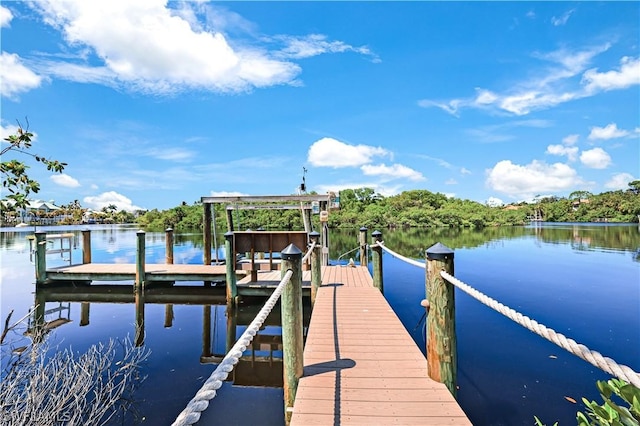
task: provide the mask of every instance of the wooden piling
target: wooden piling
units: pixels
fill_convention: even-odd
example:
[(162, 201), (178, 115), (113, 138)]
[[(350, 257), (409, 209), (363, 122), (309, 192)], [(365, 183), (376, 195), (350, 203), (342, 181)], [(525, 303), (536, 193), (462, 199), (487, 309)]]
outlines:
[(303, 373), (303, 333), (302, 300), (302, 252), (295, 245), (291, 244), (281, 252), (282, 262), (281, 272), (283, 277), (288, 270), (292, 270), (293, 274), (290, 280), (284, 287), (281, 298), (282, 337), (283, 345), (283, 375), (285, 422), (289, 424), (292, 414), (298, 383)]
[(88, 264), (92, 262), (91, 243), (91, 232), (88, 228), (81, 231), (82, 235), (82, 264)]
[(371, 246), (372, 256), (373, 281), (373, 285), (383, 293), (383, 273), (382, 252), (382, 248), (376, 244), (382, 242), (382, 233), (376, 230), (372, 233), (373, 245)]
[(427, 346), (426, 350), (429, 376), (433, 379), (446, 385), (450, 392), (455, 397), (457, 393), (456, 387), (457, 373), (457, 343), (455, 325), (455, 309), (454, 286), (441, 277), (439, 272), (443, 270), (452, 275), (454, 274), (454, 252), (443, 244), (438, 243), (426, 250), (426, 295), (430, 306), (427, 318)]
[(174, 264), (174, 236), (172, 227), (165, 230), (165, 264)]
[(145, 267), (145, 232), (141, 230), (136, 233), (137, 238), (136, 261), (136, 274), (134, 286), (134, 293), (136, 316), (135, 346), (141, 346), (144, 342), (144, 318), (145, 314), (144, 303)]
[(39, 232), (35, 232), (36, 256), (35, 255), (36, 269), (36, 285), (44, 284), (47, 280), (46, 271), (46, 244), (47, 246), (46, 237), (46, 232), (42, 231), (37, 231)]
[(320, 233), (314, 231), (309, 234), (310, 241), (312, 246), (311, 261), (311, 301), (312, 305), (314, 305), (317, 292), (321, 284), (322, 254), (322, 248), (319, 243)]
[(364, 266), (368, 265), (367, 254), (367, 233), (368, 229), (365, 227), (361, 227), (359, 231), (360, 231), (359, 235), (360, 257), (360, 266)]
[(210, 266), (212, 258), (211, 254), (212, 248), (211, 233), (212, 235), (212, 204), (206, 202), (203, 206), (203, 263)]
[(225, 253), (226, 275), (226, 288), (227, 304), (235, 304), (238, 296), (235, 269), (235, 258), (233, 245), (234, 233), (228, 231), (225, 235)]

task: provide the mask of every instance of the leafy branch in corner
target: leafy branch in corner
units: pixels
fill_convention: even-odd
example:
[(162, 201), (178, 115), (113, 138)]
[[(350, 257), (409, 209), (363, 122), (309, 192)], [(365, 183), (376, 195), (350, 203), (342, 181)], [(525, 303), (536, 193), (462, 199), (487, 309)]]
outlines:
[[(40, 190), (40, 186), (39, 182), (29, 177), (26, 171), (30, 168), (25, 163), (16, 159), (11, 159), (6, 161), (2, 161), (0, 165), (0, 172), (2, 175), (2, 188), (8, 191), (8, 195), (2, 197), (2, 202), (0, 205), (1, 210), (14, 210), (18, 208), (25, 208), (28, 204), (28, 198), (30, 193), (36, 193)], [(25, 128), (18, 120), (18, 127), (15, 133), (3, 139), (9, 145), (2, 148), (0, 154), (3, 158), (7, 152), (14, 152), (29, 156), (46, 166), (47, 170), (56, 173), (61, 173), (67, 164), (57, 160), (49, 159), (28, 151), (32, 148), (34, 134), (29, 131), (29, 123), (27, 119)], [(9, 199), (13, 202), (8, 203)]]

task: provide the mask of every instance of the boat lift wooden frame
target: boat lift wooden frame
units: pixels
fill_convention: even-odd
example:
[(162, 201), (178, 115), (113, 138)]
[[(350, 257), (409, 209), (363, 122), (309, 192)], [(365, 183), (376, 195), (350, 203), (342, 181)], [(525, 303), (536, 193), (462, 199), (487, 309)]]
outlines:
[[(305, 225), (305, 231), (308, 233), (312, 231), (311, 218), (312, 211), (311, 202), (319, 202), (320, 212), (327, 211), (333, 206), (336, 198), (332, 192), (324, 195), (316, 194), (286, 195), (240, 196), (216, 196), (200, 197), (204, 208), (203, 224), (204, 264), (211, 264), (212, 260), (212, 232), (215, 239), (215, 218), (212, 214), (212, 203), (226, 204), (227, 231), (235, 233), (232, 212), (236, 209), (300, 209), (303, 214), (303, 221)], [(329, 265), (329, 242), (328, 227), (326, 222), (322, 222), (322, 226), (320, 242), (322, 246), (322, 265)], [(306, 247), (298, 247), (304, 251)]]

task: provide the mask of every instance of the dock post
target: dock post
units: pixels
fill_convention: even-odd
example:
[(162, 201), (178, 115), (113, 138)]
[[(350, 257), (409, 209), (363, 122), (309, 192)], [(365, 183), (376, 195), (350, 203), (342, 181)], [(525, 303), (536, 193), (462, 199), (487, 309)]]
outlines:
[(82, 235), (82, 264), (88, 264), (92, 262), (91, 243), (91, 232), (88, 228), (81, 231)]
[(380, 290), (381, 293), (383, 293), (383, 273), (382, 252), (382, 248), (377, 244), (382, 242), (382, 233), (376, 229), (372, 234), (374, 245), (371, 245), (372, 255), (373, 283), (374, 287)]
[(233, 232), (227, 232), (225, 235), (225, 253), (226, 275), (226, 292), (227, 304), (235, 304), (237, 296), (237, 289), (235, 269), (235, 260), (233, 244), (234, 234)]
[(47, 279), (46, 268), (46, 232), (42, 231), (37, 231), (39, 232), (35, 232), (36, 256), (35, 255), (36, 267), (36, 284), (39, 285), (45, 283)]
[(292, 270), (293, 274), (290, 280), (284, 287), (281, 298), (282, 337), (283, 345), (283, 375), (285, 422), (289, 424), (292, 416), (292, 412), (299, 380), (303, 373), (303, 326), (302, 293), (302, 252), (295, 245), (291, 244), (281, 252), (282, 264), (281, 272), (283, 277), (288, 270)]
[(426, 335), (427, 345), (426, 349), (429, 375), (432, 379), (445, 384), (453, 396), (456, 397), (457, 363), (457, 343), (455, 325), (455, 302), (453, 285), (442, 278), (440, 274), (442, 270), (452, 275), (454, 274), (454, 251), (440, 243), (436, 244), (426, 250), (426, 295), (430, 308), (427, 323)]
[(212, 255), (211, 257), (212, 243), (211, 237), (212, 229), (212, 203), (204, 203), (203, 206), (204, 209), (203, 214), (203, 263), (206, 265), (211, 265)]
[(174, 236), (172, 227), (165, 230), (165, 264), (174, 264)]
[(137, 238), (136, 261), (136, 273), (134, 287), (134, 294), (136, 314), (136, 323), (135, 346), (141, 346), (144, 342), (144, 319), (145, 315), (144, 308), (145, 264), (145, 231), (139, 230), (136, 234)]
[(316, 297), (318, 289), (321, 284), (322, 251), (322, 247), (319, 243), (320, 233), (315, 231), (310, 233), (309, 232), (310, 241), (312, 246), (311, 263), (311, 299), (312, 307), (315, 302)]
[(361, 227), (359, 231), (360, 231), (359, 237), (360, 253), (360, 265), (363, 266), (367, 266), (368, 263), (367, 258), (367, 253), (366, 249), (367, 247), (367, 233), (368, 229), (365, 227)]

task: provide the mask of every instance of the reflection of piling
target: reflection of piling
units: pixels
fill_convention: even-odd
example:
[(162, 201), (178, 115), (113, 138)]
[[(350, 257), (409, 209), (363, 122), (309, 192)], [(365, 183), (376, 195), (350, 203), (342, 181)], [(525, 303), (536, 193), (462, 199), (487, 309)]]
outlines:
[(228, 353), (236, 342), (237, 324), (237, 312), (235, 307), (231, 305), (227, 305), (226, 313), (227, 321), (227, 327), (225, 347), (225, 353)]
[(375, 243), (371, 246), (372, 256), (373, 282), (374, 287), (378, 288), (383, 293), (383, 272), (382, 253), (382, 249), (379, 245), (382, 241), (382, 233), (379, 231), (375, 231), (372, 233), (373, 243)]
[(284, 397), (285, 419), (288, 425), (291, 417), (299, 380), (303, 373), (303, 329), (302, 306), (302, 252), (295, 245), (291, 244), (281, 252), (282, 262), (281, 272), (283, 277), (288, 270), (294, 271), (292, 277), (284, 287), (281, 297), (281, 308), (282, 324)]
[(92, 262), (91, 243), (91, 232), (89, 229), (81, 230), (82, 234), (82, 264), (88, 264)]
[(322, 248), (319, 242), (320, 233), (314, 231), (309, 234), (310, 240), (312, 246), (311, 263), (311, 301), (312, 305), (314, 305), (317, 292), (321, 284), (322, 251)]
[(33, 314), (32, 337), (36, 343), (41, 342), (44, 336), (45, 310), (46, 312), (46, 298), (40, 292), (36, 291), (35, 298), (35, 305)]
[(212, 312), (211, 305), (203, 305), (203, 313), (202, 346), (202, 350), (201, 359), (212, 356), (212, 340), (211, 327), (212, 319), (211, 314)]
[(444, 271), (452, 275), (454, 274), (454, 252), (443, 244), (438, 243), (426, 250), (426, 292), (430, 306), (427, 318), (427, 349), (428, 373), (431, 378), (446, 385), (453, 396), (456, 397), (457, 355), (457, 349), (455, 327), (455, 308), (454, 289), (453, 285), (443, 279), (439, 272)]
[(37, 231), (39, 232), (35, 232), (36, 252), (35, 256), (36, 268), (36, 283), (37, 285), (45, 283), (47, 278), (46, 275), (46, 232), (42, 231)]
[(235, 263), (233, 241), (234, 236), (233, 232), (227, 232), (225, 235), (225, 253), (226, 275), (226, 286), (227, 304), (235, 304), (237, 296), (237, 287), (235, 269)]
[(173, 304), (166, 304), (165, 307), (165, 311), (164, 326), (165, 328), (169, 328), (173, 326), (174, 313), (173, 308)]
[(359, 235), (360, 257), (360, 265), (363, 266), (367, 266), (368, 263), (367, 258), (367, 233), (368, 229), (366, 227), (362, 227), (361, 226)]
[(85, 326), (89, 325), (90, 319), (89, 321), (90, 315), (90, 303), (86, 302), (82, 302), (81, 304), (80, 321), (79, 326)]
[(134, 291), (136, 315), (136, 325), (135, 346), (141, 346), (144, 342), (144, 296), (145, 274), (145, 232), (140, 230), (136, 233), (137, 239), (136, 262), (136, 274), (134, 286)]

